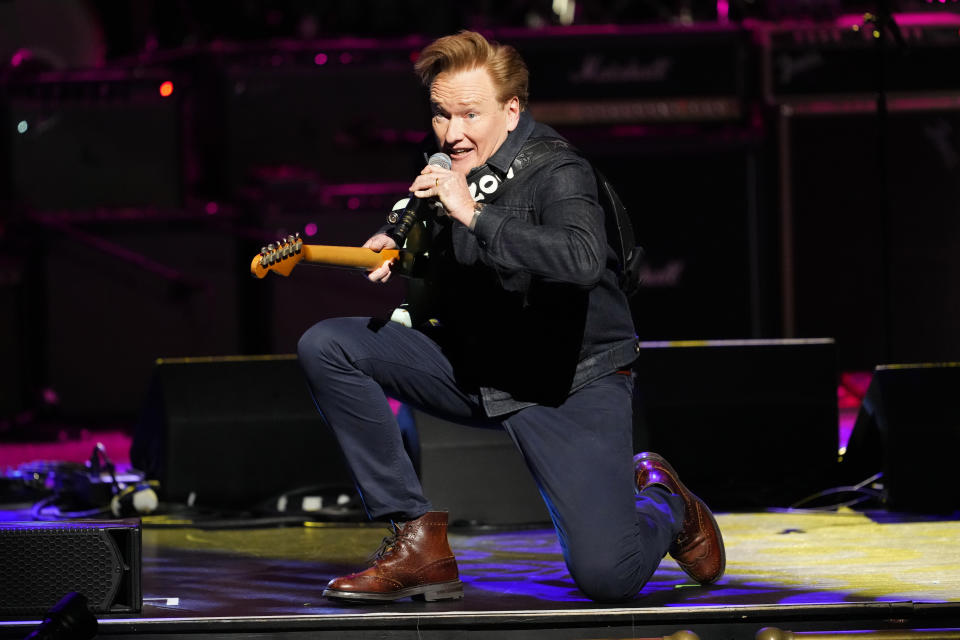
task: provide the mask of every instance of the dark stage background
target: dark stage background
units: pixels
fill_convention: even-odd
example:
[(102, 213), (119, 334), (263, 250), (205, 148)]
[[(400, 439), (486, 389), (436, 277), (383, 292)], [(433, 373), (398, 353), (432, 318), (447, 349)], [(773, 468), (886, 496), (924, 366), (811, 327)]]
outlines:
[(371, 288), (356, 272), (301, 267), (289, 278), (250, 279), (249, 261), (262, 244), (296, 231), (315, 244), (360, 244), (376, 229), (415, 171), (428, 123), (424, 94), (412, 75), (411, 56), (437, 35), (471, 27), (520, 49), (531, 68), (531, 111), (576, 143), (617, 185), (648, 255), (643, 288), (633, 301), (638, 334), (645, 340), (835, 337), (838, 371), (867, 370), (882, 363), (960, 360), (960, 259), (955, 248), (960, 245), (960, 17), (956, 3), (906, 2), (896, 8), (896, 25), (863, 21), (870, 3), (788, 1), (551, 3), (538, 1), (418, 2), (68, 2), (1, 0), (0, 10), (0, 436), (13, 437), (41, 421), (131, 424), (142, 405), (156, 358), (291, 353), (301, 332), (317, 320), (338, 315), (387, 314), (403, 297), (403, 283)]

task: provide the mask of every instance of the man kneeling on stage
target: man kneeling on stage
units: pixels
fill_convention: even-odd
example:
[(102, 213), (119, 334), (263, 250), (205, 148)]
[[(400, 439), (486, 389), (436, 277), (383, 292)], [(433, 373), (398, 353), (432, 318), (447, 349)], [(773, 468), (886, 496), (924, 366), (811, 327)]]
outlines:
[[(424, 494), (387, 399), (388, 395), (436, 416), (461, 423), (504, 428), (517, 445), (535, 479), (551, 515), (570, 574), (581, 592), (595, 601), (616, 602), (635, 597), (668, 552), (697, 583), (710, 584), (722, 576), (726, 561), (721, 534), (708, 507), (682, 484), (673, 468), (654, 452), (632, 456), (632, 379), (629, 369), (640, 351), (629, 306), (617, 282), (615, 251), (608, 245), (595, 174), (590, 164), (549, 127), (534, 121), (526, 110), (529, 73), (517, 52), (469, 31), (437, 39), (422, 51), (414, 66), (429, 92), (437, 148), (450, 157), (449, 166), (427, 164), (409, 186), (413, 197), (441, 203), (424, 230), (430, 240), (432, 306), (424, 317), (413, 314), (413, 326), (367, 318), (337, 318), (317, 323), (299, 340), (298, 353), (317, 405), (341, 445), (369, 518), (392, 522), (392, 532), (368, 569), (329, 581), (324, 596), (350, 601), (391, 601), (415, 595), (429, 601), (460, 598), (463, 594), (455, 558), (447, 541), (447, 513), (435, 510)], [(394, 248), (400, 235), (389, 227), (363, 245), (377, 251)], [(387, 262), (367, 275), (372, 282), (386, 282), (392, 273)]]

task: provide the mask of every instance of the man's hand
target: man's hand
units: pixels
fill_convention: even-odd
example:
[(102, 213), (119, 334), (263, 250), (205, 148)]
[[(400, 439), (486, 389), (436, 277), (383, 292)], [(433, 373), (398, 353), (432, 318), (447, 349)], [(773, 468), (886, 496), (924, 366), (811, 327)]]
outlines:
[(450, 170), (434, 165), (427, 165), (412, 183), (409, 189), (415, 197), (427, 198), (436, 196), (443, 205), (448, 215), (465, 225), (469, 226), (472, 220), (474, 211), (474, 200), (471, 195), (464, 176)]
[[(374, 236), (367, 240), (362, 246), (371, 249), (377, 253), (384, 249), (393, 249), (397, 246), (394, 240), (390, 236), (381, 233)], [(367, 272), (367, 278), (372, 282), (386, 283), (389, 279), (392, 273), (391, 267), (394, 260), (387, 260), (382, 263), (380, 267)]]

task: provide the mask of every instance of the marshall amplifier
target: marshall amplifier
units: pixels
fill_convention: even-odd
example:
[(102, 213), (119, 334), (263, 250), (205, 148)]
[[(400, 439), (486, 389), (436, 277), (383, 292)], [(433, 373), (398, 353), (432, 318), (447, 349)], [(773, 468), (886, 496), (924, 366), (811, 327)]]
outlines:
[(693, 26), (643, 25), (633, 26), (588, 26), (575, 30), (499, 30), (494, 35), (495, 40), (518, 48), (530, 70), (531, 112), (538, 120), (552, 124), (595, 124), (738, 120), (743, 114), (742, 102), (746, 81), (748, 39), (744, 30), (736, 27), (709, 24)]
[(717, 130), (655, 135), (645, 131), (629, 133), (624, 125), (616, 134), (605, 135), (578, 127), (558, 127), (611, 181), (630, 214), (637, 243), (645, 248), (645, 261), (640, 273), (641, 290), (630, 299), (638, 334), (644, 340), (681, 339), (730, 339), (770, 335), (775, 323), (776, 296), (771, 278), (776, 261), (769, 235), (773, 232), (763, 206), (760, 186), (767, 170), (761, 157), (759, 132), (728, 125)]

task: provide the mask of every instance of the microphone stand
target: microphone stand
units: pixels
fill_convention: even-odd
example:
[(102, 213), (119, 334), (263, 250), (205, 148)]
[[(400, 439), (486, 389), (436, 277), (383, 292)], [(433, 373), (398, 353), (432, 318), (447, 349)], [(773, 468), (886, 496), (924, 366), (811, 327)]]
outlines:
[(897, 46), (896, 50), (899, 54), (907, 47), (892, 11), (891, 0), (877, 0), (876, 14), (866, 13), (864, 19), (864, 25), (871, 28), (874, 33), (877, 62), (876, 133), (877, 155), (877, 191), (879, 195), (880, 252), (881, 270), (883, 280), (881, 289), (883, 328), (882, 362), (888, 362), (893, 356), (893, 301), (892, 296), (893, 274), (890, 245), (892, 218), (889, 181), (888, 146), (889, 108), (888, 102), (887, 33), (891, 35)]

